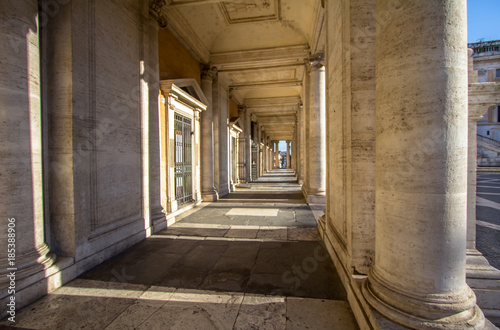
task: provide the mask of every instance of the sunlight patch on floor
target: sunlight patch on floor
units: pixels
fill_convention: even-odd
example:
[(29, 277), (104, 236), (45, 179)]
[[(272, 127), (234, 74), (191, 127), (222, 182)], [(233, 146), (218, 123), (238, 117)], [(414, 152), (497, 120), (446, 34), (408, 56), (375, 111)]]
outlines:
[(228, 216), (278, 216), (278, 213), (279, 209), (257, 208), (233, 208), (225, 214)]

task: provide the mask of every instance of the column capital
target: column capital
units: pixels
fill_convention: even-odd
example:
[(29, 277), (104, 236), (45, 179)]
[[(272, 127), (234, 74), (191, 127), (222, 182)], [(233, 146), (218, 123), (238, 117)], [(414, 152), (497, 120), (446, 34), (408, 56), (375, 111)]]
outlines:
[(156, 20), (158, 24), (161, 28), (165, 28), (167, 26), (167, 22), (166, 18), (162, 13), (162, 9), (167, 5), (166, 0), (151, 0), (150, 3), (149, 10), (150, 16)]
[(239, 116), (242, 116), (247, 110), (247, 106), (241, 105), (239, 105), (238, 108), (238, 112)]
[(218, 67), (212, 66), (213, 67), (203, 66), (201, 72), (201, 77), (202, 81), (204, 79), (211, 80), (211, 82), (214, 82), (216, 80), (218, 71), (217, 68)]
[(310, 54), (306, 60), (308, 71), (316, 70), (324, 68), (325, 64), (325, 58), (323, 53), (318, 53), (314, 54)]

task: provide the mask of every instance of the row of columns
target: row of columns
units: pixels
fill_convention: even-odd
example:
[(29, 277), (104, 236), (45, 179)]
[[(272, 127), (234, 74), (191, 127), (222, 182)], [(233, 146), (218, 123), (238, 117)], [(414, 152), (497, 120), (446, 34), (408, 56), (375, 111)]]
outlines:
[[(339, 168), (346, 183), (339, 195), (329, 195), (336, 212), (327, 212), (325, 242), (330, 241), (337, 254), (345, 253), (351, 258), (350, 251), (358, 247), (352, 245), (352, 238), (360, 230), (351, 224), (352, 207), (351, 202), (353, 165), (350, 152), (359, 146), (350, 139), (354, 123), (363, 120), (353, 114), (364, 103), (359, 88), (354, 82), (365, 82), (367, 74), (371, 69), (365, 62), (371, 55), (375, 58), (373, 72), (377, 84), (362, 91), (365, 95), (372, 92), (376, 95), (375, 155), (376, 179), (374, 190), (375, 204), (374, 256), (360, 294), (358, 287), (350, 283), (356, 272), (347, 269), (349, 276), (345, 283), (359, 299), (364, 300), (376, 311), (375, 318), (384, 324), (383, 328), (440, 329), (482, 329), (485, 325), (484, 316), (476, 304), (475, 295), (466, 283), (467, 199), (467, 101), (466, 0), (446, 0), (438, 2), (366, 1), (365, 6), (374, 5), (373, 26), (362, 29), (361, 10), (355, 11), (352, 2), (327, 0), (327, 54), (336, 54), (328, 59), (328, 77), (337, 84), (328, 87), (329, 105), (340, 96), (347, 101), (329, 109), (329, 115), (336, 113), (342, 132), (330, 131), (329, 143), (338, 137), (340, 148), (329, 150), (332, 169)], [(312, 122), (306, 130), (308, 151), (314, 144), (309, 142), (315, 113), (308, 113), (306, 118)], [(310, 103), (314, 104), (314, 79), (312, 71), (310, 75)], [(310, 184), (314, 171), (306, 170), (305, 184)], [(338, 22), (338, 12), (347, 13), (348, 17), (342, 17), (348, 24)], [(353, 65), (354, 59), (364, 64), (362, 73)], [(376, 28), (376, 33), (360, 36), (359, 30), (365, 32)], [(351, 265), (351, 260), (345, 259), (340, 261), (345, 268)], [(322, 166), (309, 159), (306, 166)], [(372, 53), (366, 48), (372, 45), (377, 48)], [(343, 40), (344, 35), (353, 35), (350, 40)], [(355, 48), (361, 39), (363, 49)], [(340, 40), (344, 41), (341, 47), (334, 45)], [(329, 187), (343, 183), (329, 182)], [(312, 111), (310, 104), (305, 111)]]
[[(381, 27), (384, 31), (377, 32), (376, 89), (376, 160), (375, 259), (363, 286), (363, 295), (369, 304), (387, 318), (409, 327), (416, 328), (424, 326), (445, 327), (458, 324), (479, 329), (484, 325), (484, 317), (476, 304), (475, 295), (465, 281), (467, 202), (467, 150), (467, 93), (465, 22), (465, 1), (446, 1), (446, 6), (436, 3), (402, 4), (394, 17)], [(326, 118), (325, 71), (323, 54), (318, 54), (310, 57), (305, 83), (304, 108), (299, 111), (297, 125), (299, 179), (303, 182), (303, 191), (309, 203), (324, 203), (326, 192)], [(262, 158), (268, 161), (259, 165), (259, 175), (269, 168), (268, 139), (262, 137), (262, 127), (258, 124), (256, 133), (259, 151), (264, 140)], [(389, 0), (376, 3), (377, 12), (394, 12)], [(409, 158), (416, 147), (416, 142), (431, 144), (423, 151), (418, 153), (418, 159)], [(435, 48), (428, 48), (429, 33), (438, 43)], [(287, 168), (291, 164), (289, 143), (287, 141)], [(414, 30), (429, 31), (415, 36)], [(402, 28), (410, 20), (413, 28)], [(453, 48), (442, 40), (453, 40)], [(404, 60), (405, 66), (393, 66)], [(401, 77), (413, 77), (402, 83)], [(277, 147), (275, 142), (275, 159), (277, 163)], [(421, 19), (415, 20), (415, 11)], [(432, 71), (432, 80), (426, 73)], [(459, 24), (447, 24), (458, 20)], [(441, 56), (444, 50), (449, 56)]]

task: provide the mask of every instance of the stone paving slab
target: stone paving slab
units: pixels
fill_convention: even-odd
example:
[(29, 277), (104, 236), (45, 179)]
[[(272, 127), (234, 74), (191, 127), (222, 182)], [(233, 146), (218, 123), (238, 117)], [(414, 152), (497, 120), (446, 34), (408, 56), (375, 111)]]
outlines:
[[(299, 189), (285, 182), (273, 182), (277, 177), (266, 183), (252, 184), (251, 193), (237, 193), (216, 203), (206, 203), (175, 217), (176, 223), (94, 268), (68, 284), (18, 312), (15, 327), (34, 329), (286, 329), (315, 328), (358, 329), (346, 301), (346, 293), (323, 244), (319, 239), (313, 214), (304, 201)], [(258, 216), (226, 214), (231, 210), (243, 207), (249, 212), (264, 212)], [(0, 326), (12, 325), (3, 319)], [(269, 210), (275, 210), (276, 215), (266, 215)], [(278, 193), (267, 189), (285, 189)]]
[(476, 223), (476, 247), (486, 258), (493, 267), (500, 269), (500, 230), (495, 228), (500, 228), (500, 173), (479, 173), (477, 179), (477, 196), (476, 217), (478, 221)]

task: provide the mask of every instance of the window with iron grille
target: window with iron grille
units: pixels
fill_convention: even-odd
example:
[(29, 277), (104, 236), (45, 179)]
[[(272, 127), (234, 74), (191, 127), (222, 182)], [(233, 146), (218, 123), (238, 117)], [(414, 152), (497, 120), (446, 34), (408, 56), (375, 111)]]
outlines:
[(180, 115), (176, 113), (174, 116), (175, 142), (175, 195), (179, 205), (181, 205), (193, 201), (192, 194), (192, 153), (191, 130), (191, 119)]

